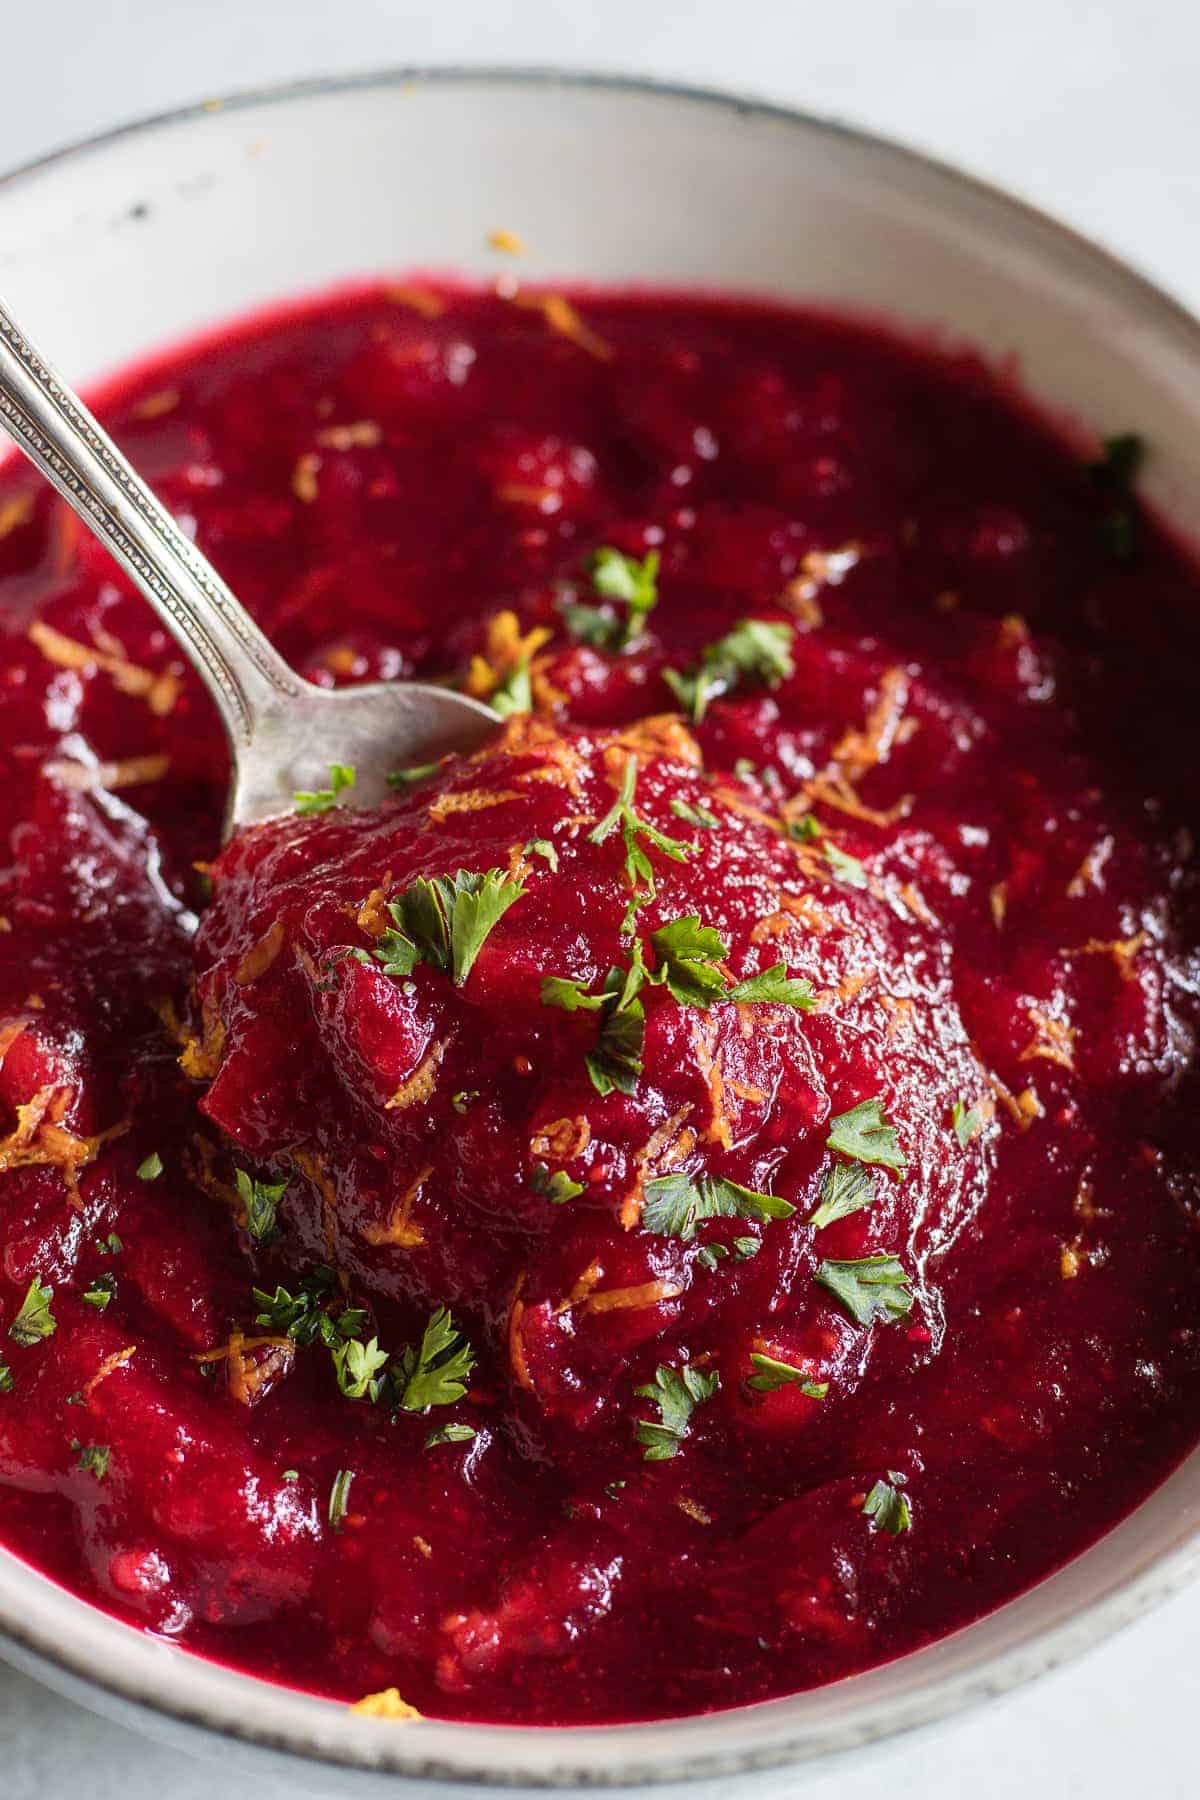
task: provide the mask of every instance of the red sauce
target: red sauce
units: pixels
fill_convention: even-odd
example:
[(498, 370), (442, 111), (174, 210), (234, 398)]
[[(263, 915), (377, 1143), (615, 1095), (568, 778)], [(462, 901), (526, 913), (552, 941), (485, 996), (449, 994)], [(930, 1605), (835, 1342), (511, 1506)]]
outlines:
[[(2, 1122), (0, 1529), (11, 1548), (117, 1615), (246, 1669), (350, 1700), (393, 1687), (423, 1713), (524, 1722), (607, 1721), (703, 1711), (823, 1683), (945, 1634), (1047, 1573), (1134, 1506), (1197, 1438), (1196, 886), (1192, 855), (1197, 575), (1115, 484), (1098, 480), (971, 357), (939, 358), (843, 322), (705, 301), (587, 297), (565, 315), (476, 294), (377, 291), (271, 317), (118, 383), (100, 408), (121, 441), (298, 669), (324, 683), (422, 673), (508, 694), (518, 707), (489, 753), (441, 765), (371, 816), (334, 806), (249, 831), (217, 857), (226, 757), (211, 707), (172, 643), (101, 551), (23, 468), (0, 479), (0, 730)], [(668, 681), (749, 619), (773, 630), (735, 636), (697, 720)], [(657, 595), (646, 616), (595, 590), (598, 549), (612, 585)], [(451, 1313), (432, 1378), (416, 1352), (437, 1308)], [(489, 881), (481, 898), (419, 887), (460, 870)]]

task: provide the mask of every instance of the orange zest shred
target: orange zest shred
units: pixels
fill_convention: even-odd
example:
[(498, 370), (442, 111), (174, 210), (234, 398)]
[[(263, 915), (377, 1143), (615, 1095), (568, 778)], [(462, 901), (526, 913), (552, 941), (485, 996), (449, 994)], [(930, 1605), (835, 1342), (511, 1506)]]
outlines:
[[(800, 816), (809, 811), (813, 803), (823, 804), (850, 817), (882, 828), (893, 825), (910, 814), (914, 796), (906, 795), (887, 810), (871, 809), (860, 800), (852, 783), (837, 769), (812, 777), (803, 784), (800, 799), (786, 802), (781, 813), (785, 820)], [(798, 848), (812, 848), (801, 844)]]
[(1067, 896), (1073, 898), (1080, 898), (1092, 887), (1101, 886), (1100, 877), (1115, 847), (1114, 839), (1107, 834), (1089, 849), (1067, 887)]
[(531, 1139), (530, 1147), (533, 1157), (562, 1164), (572, 1160), (586, 1150), (591, 1138), (591, 1127), (586, 1117), (579, 1115), (557, 1119), (540, 1126)]
[(421, 1715), (418, 1710), (403, 1700), (397, 1688), (392, 1687), (364, 1696), (349, 1707), (352, 1712), (364, 1716), (396, 1721), (420, 1719)]
[(850, 783), (856, 782), (878, 765), (887, 761), (895, 741), (909, 695), (909, 679), (903, 668), (897, 666), (885, 670), (880, 679), (878, 697), (871, 707), (862, 730), (848, 729), (833, 750), (833, 761)]
[(385, 873), (379, 886), (373, 888), (355, 914), (355, 922), (359, 929), (375, 940), (392, 928), (393, 922), (387, 908), (387, 898), (391, 883), (391, 870)]
[(0, 540), (26, 525), (34, 516), (34, 495), (30, 492), (13, 494), (0, 502)]
[(490, 248), (502, 253), (517, 256), (524, 254), (524, 242), (518, 233), (502, 228), (491, 230), (487, 235), (487, 242)]
[(155, 782), (164, 778), (170, 768), (170, 758), (164, 753), (149, 753), (139, 756), (90, 764), (67, 758), (53, 759), (42, 765), (42, 772), (63, 786), (78, 792), (113, 791), (137, 785)]
[(556, 1305), (554, 1309), (556, 1316), (560, 1316), (587, 1299), (604, 1273), (603, 1266), (599, 1260), (593, 1260), (577, 1278), (567, 1296)]
[(318, 432), (316, 441), (319, 446), (337, 451), (347, 451), (357, 448), (369, 448), (378, 446), (382, 441), (383, 435), (380, 425), (374, 420), (362, 420), (350, 424), (327, 427)]
[(1102, 955), (1111, 957), (1122, 981), (1132, 981), (1136, 975), (1135, 962), (1137, 956), (1149, 940), (1149, 934), (1144, 930), (1127, 939), (1107, 940), (1089, 939), (1086, 944), (1062, 952), (1063, 956), (1086, 955)]
[(708, 1090), (710, 1101), (710, 1120), (704, 1135), (707, 1140), (720, 1143), (726, 1150), (732, 1147), (732, 1128), (724, 1104), (724, 1080), (715, 1040), (717, 1027), (715, 1021), (702, 1020), (693, 1026), (693, 1039), (698, 1067)]
[(302, 503), (308, 505), (313, 504), (318, 497), (319, 489), (318, 475), (322, 464), (322, 459), (318, 451), (303, 452), (294, 464), (291, 480), (291, 488), (294, 495)]
[(108, 674), (120, 692), (145, 700), (152, 714), (163, 718), (173, 710), (181, 689), (181, 675), (173, 668), (156, 672), (131, 662), (120, 650), (84, 644), (57, 631), (43, 621), (37, 620), (28, 627), (28, 636), (46, 659), (58, 666), (81, 672), (95, 667)]
[[(213, 1350), (195, 1355), (194, 1360), (201, 1365), (225, 1361), (230, 1396), (242, 1405), (251, 1405), (267, 1382), (273, 1382), (290, 1370), (296, 1351), (295, 1341), (285, 1336), (246, 1337), (239, 1327), (231, 1331), (227, 1343)], [(267, 1353), (261, 1356), (256, 1353), (263, 1349)]]
[(664, 1279), (656, 1279), (638, 1285), (592, 1292), (582, 1303), (584, 1310), (591, 1312), (641, 1309), (660, 1304), (677, 1297), (684, 1291), (683, 1284)]
[(510, 1365), (513, 1375), (519, 1386), (527, 1391), (534, 1392), (534, 1386), (529, 1370), (523, 1341), (522, 1326), (525, 1304), (521, 1296), (525, 1280), (525, 1273), (521, 1272), (517, 1277), (510, 1302), (508, 1315), (507, 1338)]
[(71, 1203), (78, 1209), (82, 1204), (78, 1186), (78, 1173), (94, 1161), (102, 1145), (130, 1130), (129, 1121), (123, 1121), (98, 1134), (80, 1137), (61, 1124), (75, 1097), (74, 1091), (66, 1086), (48, 1084), (38, 1089), (25, 1103), (16, 1106), (16, 1125), (0, 1143), (0, 1173), (27, 1166), (54, 1166), (61, 1171)]
[(428, 1101), (435, 1087), (439, 1068), (450, 1042), (448, 1037), (434, 1042), (412, 1075), (408, 1077), (385, 1103), (385, 1110), (404, 1110), (414, 1105), (423, 1104)]
[(1008, 881), (1002, 881), (993, 885), (989, 891), (989, 906), (993, 923), (997, 929), (1002, 929), (1006, 917), (1008, 901)]
[(668, 760), (696, 769), (702, 766), (703, 755), (700, 745), (680, 717), (675, 714), (658, 714), (645, 717), (622, 731), (604, 750), (603, 757), (605, 772), (613, 785), (619, 787), (628, 757), (631, 753), (641, 766), (660, 759)]
[(528, 664), (536, 651), (540, 650), (552, 636), (551, 628), (537, 625), (522, 635), (517, 614), (510, 609), (503, 609), (488, 620), (483, 653), (472, 656), (464, 684), (465, 691), (473, 697), (487, 700), (507, 677)]
[(613, 358), (612, 347), (585, 323), (572, 303), (563, 295), (556, 293), (533, 293), (518, 291), (511, 296), (513, 304), (524, 309), (540, 312), (550, 330), (563, 337), (599, 360), (608, 361)]
[(92, 1391), (118, 1369), (128, 1363), (136, 1353), (137, 1345), (129, 1345), (105, 1357), (95, 1372), (83, 1386), (80, 1392), (85, 1399)]
[(250, 985), (268, 971), (276, 960), (285, 940), (285, 928), (282, 920), (277, 919), (259, 939), (245, 952), (232, 976), (238, 986)]
[(995, 1097), (1006, 1109), (1013, 1121), (1022, 1132), (1028, 1130), (1035, 1120), (1042, 1115), (1043, 1109), (1034, 1089), (1029, 1086), (1016, 1096), (994, 1072), (988, 1072), (988, 1079)]
[(1034, 1029), (1034, 1036), (1020, 1053), (1018, 1060), (1025, 1061), (1040, 1059), (1054, 1063), (1069, 1071), (1075, 1070), (1073, 1045), (1078, 1034), (1067, 1022), (1031, 1004), (1026, 1010)]
[(692, 1110), (690, 1103), (680, 1108), (657, 1127), (635, 1158), (635, 1178), (633, 1186), (623, 1200), (619, 1214), (619, 1221), (623, 1229), (632, 1231), (640, 1222), (646, 1180), (662, 1169), (673, 1166), (689, 1154), (695, 1142), (695, 1133), (683, 1127)]
[(499, 789), (472, 788), (456, 792), (447, 792), (437, 797), (427, 808), (427, 817), (431, 823), (442, 823), (452, 815), (476, 812), (522, 798), (517, 789)]
[(156, 391), (144, 397), (132, 407), (133, 416), (142, 421), (152, 420), (166, 415), (176, 409), (181, 397), (179, 389), (172, 387)]
[(433, 320), (445, 312), (445, 302), (430, 290), (414, 284), (390, 286), (385, 293), (386, 300), (393, 304), (414, 311), (424, 318)]
[(227, 1028), (214, 999), (205, 995), (201, 1005), (201, 1032), (199, 1036), (190, 1033), (186, 1036), (184, 1049), (178, 1060), (181, 1071), (191, 1079), (211, 1082), (219, 1072), (224, 1052)]
[(762, 1088), (732, 1080), (728, 1084), (731, 1092), (748, 1104), (762, 1104), (767, 1098), (767, 1094)]
[(419, 1247), (424, 1241), (424, 1230), (410, 1219), (413, 1207), (425, 1182), (432, 1172), (432, 1165), (425, 1165), (404, 1191), (386, 1223), (363, 1226), (361, 1235), (366, 1242), (376, 1247), (384, 1245), (407, 1249)]

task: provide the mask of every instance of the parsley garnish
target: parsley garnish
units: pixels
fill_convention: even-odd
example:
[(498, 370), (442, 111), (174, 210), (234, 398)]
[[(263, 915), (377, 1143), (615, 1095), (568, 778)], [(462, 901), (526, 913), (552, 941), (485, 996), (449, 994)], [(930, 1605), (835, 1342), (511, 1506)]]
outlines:
[(756, 1373), (747, 1379), (747, 1386), (755, 1391), (772, 1392), (789, 1385), (797, 1386), (806, 1397), (817, 1399), (825, 1399), (830, 1384), (813, 1380), (806, 1372), (787, 1363), (763, 1354), (751, 1353), (750, 1360)]
[(794, 673), (791, 652), (795, 634), (792, 625), (745, 619), (703, 652), (698, 666), (690, 672), (664, 671), (665, 678), (694, 722), (701, 722), (711, 700), (750, 680), (774, 686)]
[(473, 1351), (455, 1325), (447, 1308), (440, 1307), (432, 1314), (419, 1345), (406, 1348), (392, 1377), (396, 1405), (407, 1411), (423, 1411), (432, 1406), (452, 1404), (464, 1396), (466, 1379), (474, 1365)]
[(447, 1423), (436, 1428), (428, 1434), (423, 1445), (426, 1449), (445, 1444), (465, 1443), (474, 1439), (477, 1434), (475, 1428), (465, 1424), (455, 1423)]
[(865, 1168), (852, 1164), (833, 1164), (822, 1180), (820, 1202), (807, 1222), (818, 1230), (871, 1204), (876, 1197), (871, 1177)]
[(546, 861), (552, 872), (557, 872), (559, 868), (559, 860), (557, 848), (550, 840), (540, 838), (528, 841), (524, 847), (524, 854), (540, 856)]
[(362, 1308), (344, 1308), (335, 1315), (328, 1310), (336, 1285), (334, 1270), (318, 1265), (302, 1277), (296, 1295), (278, 1285), (273, 1295), (257, 1288), (252, 1289), (253, 1298), (259, 1307), (255, 1322), (277, 1335), (285, 1335), (306, 1347), (319, 1339), (332, 1349), (346, 1339), (360, 1335), (367, 1319)]
[(102, 1274), (92, 1280), (82, 1296), (84, 1303), (100, 1311), (106, 1310), (116, 1291), (116, 1277), (111, 1274)]
[(762, 1247), (760, 1239), (744, 1236), (733, 1239), (733, 1246), (736, 1257), (740, 1260), (746, 1260), (758, 1255)]
[(696, 1407), (712, 1399), (721, 1385), (718, 1371), (707, 1374), (688, 1363), (677, 1369), (669, 1365), (658, 1365), (653, 1382), (634, 1388), (635, 1395), (653, 1400), (660, 1413), (660, 1422), (638, 1420), (635, 1424), (635, 1438), (644, 1448), (644, 1460), (666, 1460), (677, 1455), (682, 1440), (689, 1430), (691, 1417)]
[(600, 845), (620, 826), (625, 847), (625, 874), (631, 890), (631, 898), (622, 923), (622, 932), (631, 932), (636, 911), (655, 898), (657, 890), (654, 870), (641, 840), (675, 861), (685, 861), (692, 852), (693, 846), (664, 834), (638, 815), (634, 807), (637, 772), (637, 758), (630, 754), (625, 761), (618, 797), (609, 811), (588, 836), (588, 842)]
[(790, 1005), (804, 1012), (810, 1012), (816, 1004), (811, 984), (806, 978), (796, 978), (788, 976), (785, 963), (780, 962), (761, 973), (735, 984), (725, 996), (731, 1001), (741, 1003), (757, 1003)]
[(671, 801), (671, 810), (675, 816), (698, 828), (705, 829), (717, 828), (720, 821), (716, 815), (702, 805), (693, 806), (678, 796)]
[(103, 1239), (95, 1239), (95, 1247), (102, 1254), (117, 1255), (123, 1250), (123, 1244), (121, 1239), (115, 1232), (109, 1234)]
[(1111, 556), (1118, 561), (1127, 562), (1133, 559), (1137, 549), (1137, 515), (1134, 500), (1134, 486), (1144, 460), (1145, 448), (1143, 438), (1127, 432), (1104, 440), (1102, 458), (1091, 465), (1088, 471), (1094, 485), (1108, 504), (1101, 521), (1102, 539)]
[(952, 1105), (951, 1124), (961, 1148), (965, 1150), (983, 1132), (985, 1121), (983, 1115), (977, 1107), (971, 1107), (968, 1111), (961, 1100), (956, 1100)]
[(674, 920), (650, 934), (650, 943), (657, 960), (656, 974), (650, 979), (665, 983), (672, 996), (681, 1004), (706, 1008), (725, 994), (726, 981), (718, 966), (728, 955), (728, 948), (714, 929), (701, 924), (698, 915), (688, 915)]
[(684, 1174), (672, 1174), (652, 1180), (646, 1184), (641, 1220), (642, 1228), (658, 1235), (674, 1236), (686, 1242), (694, 1237), (697, 1225), (708, 1218), (730, 1217), (763, 1222), (790, 1217), (796, 1211), (793, 1205), (780, 1197), (751, 1190), (723, 1177), (701, 1176), (695, 1180)]
[(111, 1452), (109, 1446), (95, 1445), (82, 1445), (78, 1439), (71, 1440), (70, 1448), (77, 1453), (77, 1465), (80, 1469), (92, 1473), (97, 1481), (103, 1481), (107, 1475)]
[(5, 1393), (11, 1391), (14, 1385), (14, 1379), (8, 1364), (0, 1360), (0, 1391)]
[(357, 1400), (365, 1398), (373, 1386), (375, 1379), (388, 1362), (388, 1353), (380, 1350), (377, 1338), (373, 1337), (366, 1343), (353, 1338), (331, 1346), (331, 1353), (340, 1392), (349, 1399)]
[[(616, 1090), (626, 1094), (634, 1093), (643, 1067), (642, 1056), (645, 1023), (642, 1003), (635, 998), (622, 1006), (618, 1003), (604, 1020), (594, 1049), (584, 1059), (591, 1082), (598, 1093), (605, 1096)], [(620, 982), (620, 970), (613, 970), (606, 982), (615, 974)], [(609, 990), (614, 997), (619, 994), (620, 988)]]
[(533, 703), (532, 690), (528, 657), (521, 660), (500, 682), (487, 698), (486, 704), (501, 718), (532, 712)]
[(52, 1335), (57, 1328), (57, 1322), (49, 1309), (54, 1289), (41, 1283), (36, 1274), (31, 1281), (20, 1309), (7, 1330), (9, 1337), (20, 1346), (29, 1346)]
[(863, 1513), (871, 1522), (873, 1528), (894, 1536), (912, 1528), (911, 1507), (907, 1497), (900, 1489), (906, 1478), (897, 1472), (888, 1470), (888, 1481), (877, 1480), (867, 1495), (862, 1508)]
[(906, 1168), (906, 1159), (900, 1148), (895, 1130), (887, 1121), (878, 1098), (870, 1098), (831, 1120), (828, 1147), (851, 1159), (867, 1164), (880, 1165), (902, 1173)]
[(562, 1169), (551, 1173), (543, 1162), (534, 1165), (530, 1178), (530, 1185), (534, 1192), (545, 1196), (554, 1204), (565, 1203), (584, 1191), (582, 1184), (573, 1180)]
[(455, 1112), (461, 1116), (466, 1114), (470, 1109), (473, 1103), (480, 1098), (480, 1090), (462, 1090), (452, 1096), (451, 1103)]
[(340, 1532), (342, 1523), (347, 1511), (349, 1490), (354, 1477), (354, 1471), (343, 1469), (338, 1469), (331, 1488), (328, 1506), (328, 1518), (331, 1528), (336, 1532)]
[(277, 1183), (269, 1183), (253, 1178), (240, 1168), (235, 1173), (236, 1188), (245, 1210), (245, 1221), (248, 1234), (259, 1245), (268, 1244), (277, 1234), (277, 1208), (289, 1184), (287, 1176)]
[(860, 1259), (841, 1261), (824, 1260), (816, 1270), (815, 1279), (832, 1294), (855, 1323), (867, 1326), (877, 1319), (886, 1324), (907, 1316), (914, 1304), (908, 1277), (897, 1257), (883, 1253)]
[(137, 1178), (143, 1181), (151, 1181), (156, 1179), (163, 1173), (164, 1165), (160, 1154), (156, 1151), (149, 1154), (138, 1167), (135, 1173)]
[(397, 928), (383, 933), (371, 951), (351, 951), (358, 961), (377, 961), (389, 977), (406, 978), (420, 960), (441, 971), (451, 973), (456, 986), (463, 986), (491, 930), (526, 890), (519, 883), (508, 879), (502, 870), (495, 868), (477, 874), (460, 869), (452, 876), (418, 879), (387, 909)]
[(580, 1010), (599, 1010), (607, 1004), (609, 996), (606, 992), (591, 995), (575, 979), (562, 977), (546, 977), (541, 980), (540, 997), (543, 1004), (550, 1005), (570, 1013)]
[(316, 791), (304, 790), (295, 791), (293, 798), (296, 811), (304, 817), (324, 813), (332, 808), (343, 791), (355, 787), (356, 772), (353, 766), (332, 762), (329, 766), (330, 774), (330, 786)]
[(623, 620), (608, 608), (577, 602), (565, 602), (561, 609), (568, 628), (573, 636), (597, 649), (618, 653), (632, 646), (640, 637), (645, 618), (657, 603), (657, 579), (660, 563), (660, 552), (651, 549), (641, 561), (612, 547), (598, 548), (592, 560), (591, 573), (593, 588), (604, 600), (621, 602), (626, 608)]
[(830, 840), (825, 839), (823, 847), (834, 878), (846, 885), (859, 889), (867, 889), (868, 879), (864, 865), (861, 861), (845, 852)]
[(435, 761), (390, 772), (386, 776), (387, 785), (394, 789), (407, 787), (425, 779), (437, 771), (439, 763)]
[(789, 820), (787, 824), (787, 835), (793, 840), (807, 842), (816, 841), (823, 836), (823, 828), (817, 818), (811, 812)]

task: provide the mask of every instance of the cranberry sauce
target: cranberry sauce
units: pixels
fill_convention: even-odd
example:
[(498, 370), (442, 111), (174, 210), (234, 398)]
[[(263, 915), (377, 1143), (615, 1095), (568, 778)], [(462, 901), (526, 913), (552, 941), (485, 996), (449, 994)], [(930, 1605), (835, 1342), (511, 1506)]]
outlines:
[(0, 1535), (15, 1551), (118, 1616), (242, 1668), (387, 1712), (544, 1724), (702, 1712), (822, 1683), (923, 1644), (1017, 1593), (1110, 1526), (1170, 1470), (1200, 1429), (1195, 1029), (1200, 918), (1193, 858), (1198, 578), (1131, 497), (1140, 446), (1117, 439), (1090, 465), (1071, 454), (972, 358), (920, 352), (866, 328), (783, 311), (688, 299), (487, 295), (407, 286), (285, 311), (129, 377), (100, 403), (115, 435), (299, 671), (325, 685), (417, 675), (456, 683), (497, 708), (497, 740), (480, 755), (394, 773), (394, 799), (374, 814), (347, 808), (348, 769), (219, 850), (227, 756), (209, 702), (171, 640), (75, 519), (21, 466), (0, 477), (0, 809), (8, 854), (0, 879)]

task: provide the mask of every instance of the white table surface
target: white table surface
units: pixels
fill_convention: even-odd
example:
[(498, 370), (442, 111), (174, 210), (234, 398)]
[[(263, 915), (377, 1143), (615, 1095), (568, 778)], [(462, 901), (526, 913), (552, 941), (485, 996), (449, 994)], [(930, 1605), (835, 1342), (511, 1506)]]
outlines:
[[(240, 87), (329, 71), (439, 62), (541, 63), (626, 70), (744, 89), (865, 124), (937, 152), (1029, 197), (1117, 249), (1193, 306), (1200, 307), (1200, 115), (1196, 100), (1200, 7), (1186, 0), (762, 0), (423, 0), (0, 0), (6, 46), (20, 50), (28, 79), (15, 80), (9, 54), (0, 117), (0, 170), (126, 118)], [(1125, 1800), (1181, 1800), (1200, 1791), (1193, 1744), (1200, 1685), (1195, 1623), (1200, 1596), (1184, 1594), (1079, 1663), (979, 1712), (849, 1770), (804, 1784), (805, 1800), (863, 1800), (893, 1791), (932, 1800)], [(88, 1715), (0, 1666), (0, 1796), (56, 1800), (77, 1793), (91, 1800), (222, 1800), (232, 1784), (218, 1766), (192, 1762)], [(284, 1800), (296, 1787), (254, 1781), (254, 1800)]]

